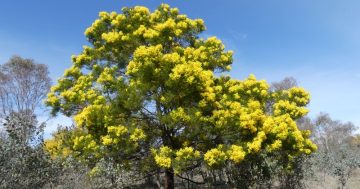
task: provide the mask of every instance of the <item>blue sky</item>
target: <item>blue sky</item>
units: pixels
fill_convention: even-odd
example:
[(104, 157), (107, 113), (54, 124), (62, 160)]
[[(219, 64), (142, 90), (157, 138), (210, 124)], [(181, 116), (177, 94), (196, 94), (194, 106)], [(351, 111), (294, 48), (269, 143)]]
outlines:
[[(307, 89), (312, 95), (310, 106), (310, 116), (314, 116), (321, 112), (327, 112), (335, 119), (353, 122), (360, 126), (360, 21), (360, 1), (354, 0), (341, 1), (329, 0), (304, 0), (300, 1), (278, 0), (228, 0), (224, 1), (212, 0), (186, 0), (168, 1), (146, 0), (141, 1), (135, 0), (64, 0), (60, 1), (50, 0), (2, 0), (0, 4), (0, 63), (5, 63), (11, 56), (16, 54), (48, 65), (54, 81), (62, 75), (63, 71), (71, 65), (70, 56), (79, 53), (83, 45), (88, 44), (83, 34), (85, 30), (97, 17), (99, 11), (119, 11), (124, 6), (144, 5), (154, 10), (162, 1), (179, 8), (181, 13), (187, 14), (191, 18), (203, 18), (208, 29), (202, 36), (216, 36), (224, 42), (227, 48), (235, 51), (233, 69), (230, 73), (234, 78), (243, 79), (252, 72), (259, 79), (265, 79), (270, 82), (280, 80), (287, 76), (292, 76), (296, 78), (301, 86)], [(50, 122), (48, 131), (53, 130), (58, 122), (66, 124), (70, 122), (62, 117)]]

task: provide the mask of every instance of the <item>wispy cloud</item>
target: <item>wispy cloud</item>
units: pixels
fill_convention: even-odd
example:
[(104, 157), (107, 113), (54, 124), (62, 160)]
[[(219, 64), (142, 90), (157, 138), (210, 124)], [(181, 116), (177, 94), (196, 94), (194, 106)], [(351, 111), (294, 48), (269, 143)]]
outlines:
[(239, 32), (235, 30), (230, 30), (229, 33), (232, 38), (236, 40), (243, 40), (247, 39), (248, 35), (249, 34)]

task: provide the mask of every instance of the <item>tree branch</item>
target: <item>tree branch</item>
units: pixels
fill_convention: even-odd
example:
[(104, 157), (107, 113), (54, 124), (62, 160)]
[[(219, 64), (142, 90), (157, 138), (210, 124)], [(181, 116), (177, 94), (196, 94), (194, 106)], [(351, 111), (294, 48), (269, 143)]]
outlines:
[(182, 176), (178, 174), (175, 175), (180, 178), (195, 184), (200, 185), (205, 184), (205, 182), (198, 182), (190, 179)]

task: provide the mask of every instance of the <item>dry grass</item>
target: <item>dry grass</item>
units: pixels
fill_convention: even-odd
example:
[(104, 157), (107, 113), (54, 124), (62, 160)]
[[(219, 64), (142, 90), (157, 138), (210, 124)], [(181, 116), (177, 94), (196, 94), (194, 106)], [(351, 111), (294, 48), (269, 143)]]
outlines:
[[(335, 177), (328, 175), (325, 176), (321, 174), (315, 174), (317, 175), (313, 178), (315, 179), (305, 181), (306, 188), (309, 189), (337, 189), (342, 187), (338, 184), (338, 183)], [(360, 189), (360, 169), (358, 169), (354, 171), (347, 183), (344, 189)]]

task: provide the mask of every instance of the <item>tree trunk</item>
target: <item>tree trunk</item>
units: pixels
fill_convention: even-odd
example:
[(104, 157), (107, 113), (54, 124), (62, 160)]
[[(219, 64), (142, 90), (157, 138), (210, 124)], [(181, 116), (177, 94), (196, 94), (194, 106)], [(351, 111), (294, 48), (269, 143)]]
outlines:
[(165, 171), (165, 178), (164, 189), (174, 189), (174, 174), (173, 169), (168, 169), (166, 170)]

